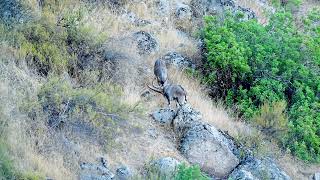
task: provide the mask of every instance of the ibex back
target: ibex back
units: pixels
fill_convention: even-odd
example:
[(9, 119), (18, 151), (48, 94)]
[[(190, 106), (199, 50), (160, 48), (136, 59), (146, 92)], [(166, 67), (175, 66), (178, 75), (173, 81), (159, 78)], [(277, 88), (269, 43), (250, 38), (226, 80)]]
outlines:
[(164, 61), (160, 59), (157, 59), (154, 65), (154, 73), (157, 79), (158, 83), (163, 87), (167, 80), (167, 70), (166, 65)]

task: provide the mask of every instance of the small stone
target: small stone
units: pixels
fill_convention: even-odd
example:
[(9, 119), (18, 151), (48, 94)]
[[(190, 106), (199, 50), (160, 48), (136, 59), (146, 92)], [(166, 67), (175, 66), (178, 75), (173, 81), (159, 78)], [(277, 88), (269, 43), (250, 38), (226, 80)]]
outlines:
[(177, 52), (169, 52), (162, 57), (162, 58), (166, 63), (171, 65), (179, 69), (183, 69), (188, 67), (194, 69), (195, 67), (195, 66), (192, 62), (190, 58), (186, 57), (181, 54)]
[(160, 159), (152, 161), (150, 164), (151, 170), (152, 170), (158, 173), (162, 176), (168, 178), (172, 177), (178, 169), (180, 162), (174, 158), (170, 157), (165, 157)]
[(158, 43), (154, 37), (151, 34), (144, 31), (140, 31), (135, 33), (134, 32), (133, 36), (135, 40), (137, 43), (137, 48), (140, 55), (147, 54), (149, 54), (157, 50), (158, 48)]
[(192, 15), (192, 13), (191, 9), (188, 5), (181, 3), (177, 5), (175, 14), (178, 19), (185, 20), (191, 19)]
[(132, 176), (133, 173), (132, 172), (128, 167), (124, 166), (120, 167), (116, 170), (116, 173), (117, 179), (122, 180), (129, 180)]

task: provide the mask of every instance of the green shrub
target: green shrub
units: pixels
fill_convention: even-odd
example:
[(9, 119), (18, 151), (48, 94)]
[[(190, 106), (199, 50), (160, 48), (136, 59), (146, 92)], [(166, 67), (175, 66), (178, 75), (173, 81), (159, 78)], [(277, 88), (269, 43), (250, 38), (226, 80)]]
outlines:
[(69, 5), (61, 9), (62, 4), (67, 4), (68, 0), (59, 3), (58, 1), (46, 1), (43, 5), (40, 18), (36, 18), (23, 24), (17, 23), (6, 24), (0, 21), (0, 40), (8, 43), (12, 46), (19, 49), (20, 59), (25, 59), (32, 69), (36, 69), (39, 74), (46, 76), (50, 73), (55, 73), (59, 74), (66, 71), (71, 72), (78, 69), (79, 63), (81, 57), (90, 53), (94, 54), (97, 48), (103, 43), (106, 38), (106, 33), (99, 33), (92, 27), (84, 23), (84, 16), (90, 10), (84, 5), (77, 7), (73, 7)]
[(67, 79), (55, 77), (50, 77), (47, 83), (44, 84), (39, 91), (38, 98), (39, 105), (34, 105), (34, 102), (30, 102), (33, 108), (34, 107), (38, 106), (38, 112), (44, 112), (44, 115), (47, 116), (49, 126), (55, 128), (61, 128), (64, 124), (61, 122), (67, 123), (71, 121), (78, 122), (83, 121), (91, 124), (101, 131), (105, 137), (105, 141), (111, 141), (114, 136), (116, 135), (118, 127), (116, 122), (120, 122), (125, 118), (130, 107), (121, 101), (122, 89), (118, 86), (106, 83), (96, 83), (95, 85), (84, 87), (76, 87)]
[(15, 173), (13, 165), (11, 159), (9, 157), (6, 147), (5, 143), (2, 140), (0, 143), (0, 179), (14, 179)]
[[(214, 17), (205, 17), (206, 25), (204, 31), (204, 39), (206, 44), (205, 81), (211, 88), (214, 96), (225, 99), (228, 105), (237, 104), (240, 114), (248, 120), (253, 120), (265, 129), (269, 129), (275, 132), (286, 132), (282, 135), (281, 142), (292, 151), (292, 153), (305, 160), (320, 162), (320, 135), (319, 131), (320, 115), (319, 109), (320, 99), (319, 95), (320, 87), (320, 71), (319, 60), (320, 30), (319, 25), (316, 25), (320, 18), (320, 13), (313, 12), (305, 21), (306, 26), (301, 32), (297, 28), (290, 13), (282, 11), (275, 14), (270, 18), (270, 23), (266, 26), (260, 25), (256, 20), (242, 21), (237, 17), (227, 16), (225, 20), (221, 22), (217, 21)], [(286, 102), (287, 108), (277, 105), (278, 102)], [(290, 119), (286, 125), (286, 117), (287, 115)], [(289, 113), (284, 116), (280, 111)]]
[(9, 150), (8, 150), (6, 142), (4, 140), (0, 139), (0, 179), (3, 180), (38, 180), (45, 179), (43, 176), (38, 173), (34, 172), (20, 172), (14, 167), (12, 159), (10, 157)]
[(184, 164), (181, 164), (179, 167), (178, 171), (174, 178), (176, 180), (209, 180), (209, 177), (208, 177), (202, 173), (199, 166), (197, 165), (195, 165), (188, 167)]

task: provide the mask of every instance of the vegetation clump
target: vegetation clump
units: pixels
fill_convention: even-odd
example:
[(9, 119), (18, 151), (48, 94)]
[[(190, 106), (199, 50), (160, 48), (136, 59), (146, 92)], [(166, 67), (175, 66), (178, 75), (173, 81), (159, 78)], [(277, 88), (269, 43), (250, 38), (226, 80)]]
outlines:
[[(84, 21), (85, 14), (89, 12), (90, 8), (86, 6), (77, 6), (72, 9), (67, 0), (62, 2), (50, 1), (42, 4), (41, 16), (33, 19), (24, 23), (23, 24), (12, 20), (9, 24), (0, 20), (0, 40), (9, 44), (19, 50), (20, 59), (25, 59), (31, 69), (35, 69), (38, 74), (46, 76), (50, 73), (56, 73), (60, 74), (66, 71), (75, 74), (77, 70), (83, 68), (81, 63), (83, 56), (87, 56), (91, 52), (93, 54), (106, 38), (106, 33), (95, 33), (93, 28), (85, 24)], [(63, 6), (67, 6), (64, 8), (60, 8)]]
[(178, 170), (174, 178), (176, 180), (209, 180), (209, 177), (202, 173), (199, 166), (198, 165), (194, 165), (190, 166), (189, 167), (184, 164), (180, 164), (182, 165), (179, 165)]
[(319, 12), (314, 11), (305, 21), (305, 26), (303, 30), (298, 30), (291, 14), (284, 11), (279, 11), (272, 16), (268, 25), (264, 26), (260, 24), (255, 20), (244, 21), (240, 20), (241, 15), (234, 17), (230, 15), (220, 22), (214, 17), (205, 17), (206, 25), (204, 31), (204, 36), (206, 47), (205, 75), (204, 80), (211, 88), (213, 96), (224, 99), (229, 106), (236, 104), (242, 116), (257, 123), (261, 127), (279, 138), (280, 142), (300, 158), (307, 161), (320, 162), (320, 95), (320, 79), (319, 48), (320, 26), (316, 24), (320, 17)]

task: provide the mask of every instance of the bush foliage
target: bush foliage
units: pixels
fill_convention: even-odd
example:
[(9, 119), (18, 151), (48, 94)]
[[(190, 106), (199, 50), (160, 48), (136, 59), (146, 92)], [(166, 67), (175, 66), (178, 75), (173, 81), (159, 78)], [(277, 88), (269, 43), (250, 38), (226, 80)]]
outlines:
[(227, 16), (222, 22), (210, 16), (205, 18), (206, 24), (204, 31), (204, 36), (206, 48), (205, 82), (210, 85), (214, 96), (225, 99), (228, 105), (236, 104), (240, 111), (242, 116), (248, 119), (254, 119), (261, 127), (274, 131), (286, 132), (281, 137), (281, 142), (296, 155), (304, 160), (320, 162), (320, 68), (320, 27), (317, 23), (320, 17), (319, 11), (311, 13), (305, 20), (305, 27), (298, 30), (291, 14), (281, 10), (272, 16), (268, 25), (264, 26), (260, 24), (255, 20), (241, 21), (239, 17)]
[(208, 177), (202, 173), (199, 166), (197, 165), (189, 166), (189, 167), (184, 164), (180, 164), (177, 172), (174, 178), (176, 180), (209, 180), (209, 177)]
[[(68, 0), (65, 1), (49, 1), (42, 4), (41, 16), (32, 20), (22, 23), (14, 21), (8, 24), (0, 20), (0, 41), (5, 42), (19, 50), (20, 59), (25, 59), (29, 66), (37, 71), (41, 75), (47, 76), (50, 73), (57, 73), (59, 74), (66, 71), (73, 71), (79, 67), (80, 59), (85, 55), (81, 52), (90, 52), (101, 44), (106, 38), (106, 33), (96, 33), (94, 28), (85, 24), (84, 19), (86, 14), (90, 9), (85, 6), (75, 7), (69, 7), (72, 5), (67, 5)], [(65, 5), (67, 7), (60, 8)]]
[[(123, 102), (121, 98), (122, 94), (122, 89), (118, 86), (106, 83), (97, 83), (93, 85), (85, 87), (80, 87), (72, 83), (68, 78), (54, 77), (50, 77), (46, 83), (42, 85), (42, 86), (38, 93), (38, 97), (35, 103), (29, 102), (27, 106), (34, 108), (30, 109), (25, 109), (29, 112), (37, 112), (32, 114), (36, 114), (39, 112), (44, 115), (45, 119), (47, 119), (47, 125), (52, 128), (63, 128), (64, 125), (68, 124), (84, 122), (92, 125), (103, 137), (103, 141), (107, 147), (113, 143), (114, 136), (118, 134), (118, 123), (122, 122), (126, 116), (127, 111), (131, 108)], [(44, 117), (42, 116), (38, 114), (38, 118)]]

